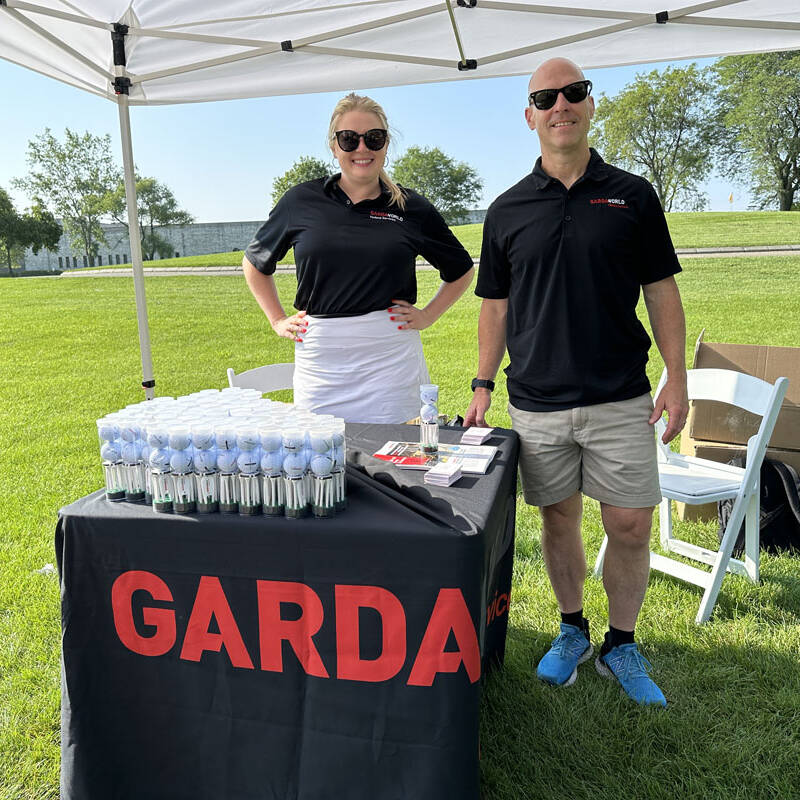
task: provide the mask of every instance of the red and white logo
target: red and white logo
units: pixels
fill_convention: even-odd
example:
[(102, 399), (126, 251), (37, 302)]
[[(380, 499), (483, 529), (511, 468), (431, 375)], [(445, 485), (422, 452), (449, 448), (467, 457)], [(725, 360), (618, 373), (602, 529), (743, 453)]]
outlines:
[(628, 208), (625, 200), (621, 198), (595, 198), (590, 200), (590, 204), (595, 205), (603, 205), (620, 208)]
[(370, 210), (369, 218), (377, 221), (400, 222), (404, 222), (404, 217), (393, 213), (374, 210)]

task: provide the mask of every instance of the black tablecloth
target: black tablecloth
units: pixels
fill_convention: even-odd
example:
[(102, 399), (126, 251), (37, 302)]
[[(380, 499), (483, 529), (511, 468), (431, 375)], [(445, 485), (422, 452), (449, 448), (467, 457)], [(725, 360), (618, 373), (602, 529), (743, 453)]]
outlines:
[[(221, 515), (162, 516), (143, 506), (109, 503), (99, 491), (62, 509), (55, 537), (62, 596), (62, 796), (65, 800), (247, 798), (320, 800), (440, 798), (478, 799), (478, 712), (480, 675), (503, 655), (512, 569), (518, 441), (511, 431), (498, 430), (491, 442), (501, 449), (485, 476), (465, 476), (454, 488), (424, 486), (421, 472), (402, 470), (370, 457), (385, 441), (413, 439), (418, 429), (406, 426), (348, 425), (348, 510), (332, 519), (251, 518)], [(456, 442), (462, 431), (442, 428), (441, 441)]]

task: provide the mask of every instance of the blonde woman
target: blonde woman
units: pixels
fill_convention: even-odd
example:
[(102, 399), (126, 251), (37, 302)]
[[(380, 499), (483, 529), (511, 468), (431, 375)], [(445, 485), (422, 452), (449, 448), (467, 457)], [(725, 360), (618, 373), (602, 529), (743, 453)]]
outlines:
[[(412, 190), (396, 185), (384, 170), (389, 137), (387, 118), (381, 106), (369, 98), (350, 93), (335, 105), (327, 139), (342, 173), (294, 186), (279, 201), (245, 252), (243, 267), (247, 283), (277, 335), (295, 340), (294, 398), (297, 405), (321, 413), (329, 413), (357, 422), (399, 423), (417, 416), (419, 409), (418, 385), (429, 382), (419, 331), (432, 325), (464, 292), (473, 278), (472, 260), (431, 203)], [(297, 278), (296, 313), (286, 314), (278, 298), (272, 273), (290, 247), (294, 247)], [(438, 270), (443, 281), (433, 299), (423, 307), (417, 307), (416, 258), (420, 254)]]

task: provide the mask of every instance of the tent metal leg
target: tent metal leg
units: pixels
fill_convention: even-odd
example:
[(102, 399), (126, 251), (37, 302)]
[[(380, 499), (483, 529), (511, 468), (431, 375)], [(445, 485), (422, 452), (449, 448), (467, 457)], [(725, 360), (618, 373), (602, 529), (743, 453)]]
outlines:
[(135, 178), (128, 99), (127, 95), (121, 93), (117, 98), (119, 114), (127, 209), (128, 213), (129, 235), (137, 313), (142, 369), (142, 384), (145, 390), (146, 399), (153, 399), (155, 395), (149, 328), (142, 262), (142, 255)]

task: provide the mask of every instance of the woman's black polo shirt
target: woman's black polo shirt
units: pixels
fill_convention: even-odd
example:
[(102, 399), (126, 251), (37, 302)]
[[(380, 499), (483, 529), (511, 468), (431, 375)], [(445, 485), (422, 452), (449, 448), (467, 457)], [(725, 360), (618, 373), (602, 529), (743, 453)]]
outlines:
[(544, 173), (539, 158), (532, 173), (497, 198), (487, 211), (476, 292), (481, 298), (508, 299), (507, 344), (511, 365), (506, 369), (509, 398), (514, 407), (530, 411), (557, 410), (633, 398), (651, 390), (645, 371), (651, 340), (635, 314), (641, 285), (664, 279), (680, 271), (661, 205), (651, 185), (644, 179), (607, 164), (593, 149), (585, 174), (568, 191), (562, 183)]
[(389, 203), (390, 195), (385, 189), (378, 198), (353, 204), (337, 184), (340, 174), (296, 185), (283, 195), (244, 253), (246, 257), (263, 274), (273, 274), (277, 264), (293, 246), (298, 284), (294, 307), (319, 316), (352, 316), (388, 308), (394, 299), (417, 303), (416, 258), (420, 254), (435, 267), (446, 282), (457, 280), (472, 268), (472, 260), (431, 203), (412, 190), (403, 189), (406, 196), (405, 210)]

